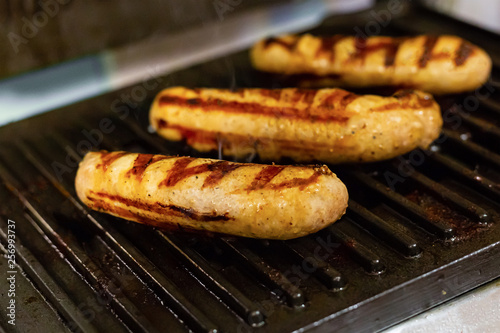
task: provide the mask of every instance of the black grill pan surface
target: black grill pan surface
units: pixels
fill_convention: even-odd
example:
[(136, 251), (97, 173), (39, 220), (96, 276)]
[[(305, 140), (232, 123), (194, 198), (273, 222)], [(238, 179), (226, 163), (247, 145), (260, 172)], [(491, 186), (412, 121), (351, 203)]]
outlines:
[[(181, 85), (196, 87), (282, 87), (283, 79), (256, 72), (250, 67), (247, 51), (231, 55), (126, 89), (2, 127), (0, 133), (0, 251), (7, 253), (9, 219), (16, 224), (16, 326), (9, 325), (6, 315), (0, 316), (3, 331), (44, 332), (74, 331), (91, 332), (295, 332), (369, 332), (383, 329), (477, 287), (500, 276), (500, 156), (498, 151), (500, 102), (499, 86), (495, 84), (500, 63), (496, 53), (499, 37), (418, 8), (414, 12), (394, 21), (383, 30), (383, 34), (450, 33), (460, 35), (485, 48), (493, 57), (495, 69), (487, 86), (469, 94), (442, 97), (437, 99), (447, 116), (442, 137), (427, 151), (418, 150), (391, 161), (357, 166), (329, 166), (347, 185), (350, 195), (349, 212), (338, 222), (317, 234), (291, 241), (267, 241), (163, 231), (91, 211), (77, 200), (73, 184), (78, 162), (87, 149), (125, 150), (139, 152), (218, 157), (217, 153), (199, 154), (182, 144), (166, 142), (147, 129), (148, 108), (155, 93), (168, 86)], [(352, 28), (338, 27), (326, 21), (315, 33), (352, 33)], [(9, 270), (6, 256), (1, 256), (1, 278), (5, 282)], [(1, 307), (6, 309), (8, 298), (2, 289)]]

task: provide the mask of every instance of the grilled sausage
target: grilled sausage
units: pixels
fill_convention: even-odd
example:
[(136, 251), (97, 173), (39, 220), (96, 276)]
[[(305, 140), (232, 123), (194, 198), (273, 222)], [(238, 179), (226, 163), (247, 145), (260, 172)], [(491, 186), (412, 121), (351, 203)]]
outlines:
[(377, 86), (395, 86), (422, 90), (435, 94), (457, 93), (472, 90), (481, 86), (489, 76), (492, 64), (489, 56), (484, 50), (456, 36), (423, 36), (398, 38), (384, 37), (361, 38), (338, 35), (327, 37), (317, 37), (307, 34), (302, 36), (290, 35), (277, 38), (270, 38), (259, 42), (251, 49), (251, 59), (255, 68), (263, 71), (287, 74), (311, 74), (320, 79), (314, 83), (324, 86), (364, 87)]
[(348, 194), (344, 184), (325, 166), (292, 166), (245, 164), (210, 159), (102, 151), (88, 153), (80, 164), (75, 181), (76, 192), (81, 201), (91, 208), (133, 221), (163, 228), (193, 229), (255, 238), (288, 239), (299, 237), (315, 232), (334, 222), (344, 214), (347, 206)]
[(150, 114), (150, 122), (160, 135), (174, 141), (182, 139), (199, 151), (208, 151), (222, 148), (223, 153), (241, 158), (256, 153), (264, 160), (276, 161), (283, 157), (288, 157), (298, 162), (320, 161), (330, 163), (357, 162), (369, 162), (388, 159), (420, 147), (425, 148), (439, 135), (442, 123), (440, 108), (430, 95), (419, 91), (400, 91), (390, 97), (367, 95), (358, 95), (339, 89), (306, 90), (294, 89), (269, 90), (263, 89), (243, 89), (235, 92), (215, 89), (191, 89), (176, 87), (161, 91), (153, 103)]

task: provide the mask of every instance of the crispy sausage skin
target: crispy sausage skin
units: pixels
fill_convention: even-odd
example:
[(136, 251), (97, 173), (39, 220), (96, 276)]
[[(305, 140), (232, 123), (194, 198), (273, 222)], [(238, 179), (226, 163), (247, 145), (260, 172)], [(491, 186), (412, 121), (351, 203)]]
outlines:
[(254, 238), (283, 239), (297, 238), (318, 231), (339, 219), (346, 211), (348, 195), (345, 185), (325, 166), (292, 166), (245, 164), (210, 159), (116, 152), (88, 152), (79, 166), (75, 182), (76, 191), (80, 200), (92, 209), (108, 213), (129, 220), (162, 228), (194, 229)]
[(283, 157), (288, 157), (298, 162), (320, 161), (330, 163), (361, 162), (372, 162), (391, 158), (420, 147), (425, 148), (439, 136), (442, 124), (440, 108), (430, 95), (419, 91), (400, 91), (390, 97), (367, 95), (358, 95), (339, 89), (303, 90), (293, 88), (272, 90), (260, 89), (244, 89), (237, 91), (210, 89), (191, 89), (176, 87), (160, 92), (153, 103), (150, 114), (151, 125), (161, 136), (174, 141), (185, 139), (188, 144), (200, 151), (216, 150), (220, 146), (224, 153), (241, 158), (256, 153), (264, 160), (276, 161)]
[(302, 36), (290, 35), (263, 40), (254, 45), (251, 51), (251, 59), (254, 67), (262, 71), (287, 74), (310, 74), (317, 76), (317, 80), (307, 80), (310, 85), (321, 86), (367, 87), (372, 86), (397, 86), (422, 90), (435, 94), (458, 93), (475, 89), (485, 83), (490, 74), (492, 63), (490, 58), (484, 50), (456, 36), (423, 36), (394, 38), (388, 37), (374, 37), (362, 38), (338, 35), (327, 37), (317, 37), (307, 34)]

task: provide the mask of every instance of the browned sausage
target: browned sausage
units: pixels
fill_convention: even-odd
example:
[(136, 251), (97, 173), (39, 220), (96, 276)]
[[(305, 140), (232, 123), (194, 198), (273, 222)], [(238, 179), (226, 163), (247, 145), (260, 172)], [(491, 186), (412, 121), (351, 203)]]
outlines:
[(435, 94), (457, 93), (472, 90), (481, 86), (490, 75), (492, 63), (490, 58), (485, 51), (461, 38), (454, 36), (423, 36), (396, 38), (382, 37), (356, 38), (358, 37), (337, 35), (329, 37), (317, 37), (308, 34), (301, 36), (291, 35), (259, 41), (251, 50), (251, 59), (255, 68), (263, 71), (288, 74), (314, 74), (319, 80), (309, 82), (320, 86), (349, 87), (396, 86), (423, 90)]
[(80, 164), (75, 181), (76, 192), (81, 201), (91, 208), (133, 221), (164, 228), (193, 229), (255, 238), (290, 239), (316, 232), (334, 222), (344, 214), (347, 206), (348, 195), (345, 185), (325, 166), (292, 166), (245, 164), (210, 159), (102, 151), (88, 153)]
[(192, 89), (178, 87), (167, 89), (158, 94), (151, 108), (150, 121), (159, 134), (170, 140), (184, 140), (199, 151), (215, 150), (220, 144), (225, 154), (240, 158), (257, 152), (263, 160), (277, 161), (282, 157), (288, 157), (300, 162), (320, 161), (331, 163), (379, 161), (397, 156), (419, 147), (426, 148), (440, 133), (442, 121), (439, 107), (430, 94), (417, 91), (401, 91), (390, 97), (367, 95), (357, 95), (341, 89), (304, 90), (294, 89), (269, 90), (263, 89), (244, 89), (236, 91), (213, 89)]

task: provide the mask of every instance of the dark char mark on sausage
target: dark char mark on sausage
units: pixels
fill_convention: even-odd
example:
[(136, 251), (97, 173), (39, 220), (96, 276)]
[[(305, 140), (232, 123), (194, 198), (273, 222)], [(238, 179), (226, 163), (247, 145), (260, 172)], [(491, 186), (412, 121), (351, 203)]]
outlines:
[(323, 100), (322, 104), (320, 105), (326, 108), (337, 110), (345, 110), (346, 107), (352, 102), (360, 96), (347, 91), (341, 90), (340, 90), (336, 93), (332, 94)]
[(424, 50), (418, 62), (418, 64), (420, 68), (424, 68), (432, 57), (432, 51), (438, 39), (438, 37), (434, 36), (427, 36), (424, 45)]
[[(125, 217), (138, 217), (138, 215), (125, 209), (106, 204), (104, 200), (94, 198), (93, 196), (119, 202), (127, 206), (137, 208), (146, 211), (150, 211), (165, 215), (172, 215), (183, 216), (198, 221), (214, 222), (215, 221), (226, 221), (234, 219), (234, 218), (229, 217), (227, 213), (223, 215), (217, 215), (215, 212), (211, 213), (201, 213), (189, 208), (186, 208), (174, 205), (166, 205), (159, 202), (152, 204), (139, 201), (127, 198), (117, 195), (113, 195), (106, 193), (100, 192), (88, 191), (91, 196), (87, 196), (88, 199), (93, 202), (96, 208), (101, 208), (121, 215)], [(149, 219), (147, 219), (140, 222), (149, 222)]]
[(184, 179), (192, 176), (206, 172), (211, 172), (211, 174), (206, 178), (202, 187), (206, 187), (210, 186), (213, 187), (221, 181), (223, 177), (236, 169), (245, 166), (242, 164), (231, 163), (226, 161), (218, 161), (211, 163), (206, 163), (191, 167), (187, 167), (196, 158), (187, 157), (177, 159), (167, 174), (167, 177), (158, 185), (161, 186), (169, 187), (173, 186)]
[(318, 90), (314, 89), (294, 89), (290, 95), (282, 95), (282, 89), (260, 89), (259, 94), (267, 98), (271, 98), (277, 101), (284, 100), (282, 101), (287, 102), (296, 103), (302, 100), (303, 103), (310, 105), (313, 103), (314, 99), (317, 94)]
[(268, 166), (264, 168), (254, 177), (254, 179), (250, 185), (247, 189), (247, 191), (257, 190), (262, 189), (276, 176), (286, 167), (283, 166)]
[(363, 60), (363, 62), (368, 52), (367, 47), (367, 38), (357, 36), (354, 40), (355, 46), (355, 53), (354, 53), (350, 56), (355, 59), (359, 58)]
[(289, 103), (287, 102), (294, 104), (299, 102), (300, 101), (308, 105), (310, 105), (314, 102), (314, 98), (316, 97), (318, 90), (314, 89), (302, 89), (296, 88), (292, 93), (288, 95), (283, 95), (287, 97), (283, 97), (284, 102)]
[(101, 163), (97, 164), (96, 166), (97, 170), (98, 168), (102, 168), (103, 171), (107, 171), (108, 168), (113, 162), (121, 157), (127, 153), (123, 152), (107, 152), (103, 151), (101, 155)]
[(277, 189), (292, 188), (297, 187), (301, 190), (303, 190), (308, 186), (313, 183), (316, 182), (319, 177), (319, 176), (323, 174), (320, 170), (316, 170), (315, 171), (310, 177), (306, 178), (295, 178), (288, 180), (282, 182), (278, 184), (270, 184), (265, 187), (269, 188), (279, 190)]
[(378, 42), (378, 43), (368, 45), (366, 38), (356, 37), (355, 40), (355, 47), (356, 51), (351, 55), (352, 59), (362, 59), (363, 63), (368, 54), (375, 52), (382, 49), (385, 51), (384, 67), (390, 67), (394, 66), (396, 56), (400, 45), (404, 42), (406, 38), (392, 38)]
[[(177, 160), (168, 172), (166, 177), (159, 185), (159, 187), (163, 186), (168, 187), (173, 186), (182, 180), (189, 177), (206, 172), (211, 172), (204, 182), (201, 188), (210, 187), (214, 187), (227, 175), (238, 168), (253, 165), (251, 164), (243, 164), (233, 163), (226, 161), (218, 161), (210, 163), (206, 163), (191, 167), (188, 167), (190, 163), (196, 159), (191, 157), (184, 157)], [(313, 182), (315, 182), (321, 173), (315, 169), (313, 174), (308, 178), (293, 178), (277, 184), (270, 184), (273, 178), (286, 168), (286, 166), (277, 166), (273, 165), (264, 167), (254, 178), (252, 182), (245, 190), (250, 191), (264, 189), (278, 189), (298, 187), (302, 190)]]
[(322, 55), (322, 54), (326, 54), (330, 56), (329, 57), (330, 62), (333, 62), (335, 58), (335, 53), (334, 48), (337, 43), (341, 40), (345, 38), (345, 36), (343, 35), (333, 35), (335, 36), (327, 37), (322, 37), (320, 41), (320, 47), (319, 47), (316, 53), (316, 57), (318, 57)]
[[(323, 109), (319, 108), (308, 108), (300, 109), (293, 107), (279, 107), (275, 106), (271, 107), (262, 105), (258, 103), (245, 103), (234, 101), (225, 101), (218, 99), (205, 100), (197, 98), (197, 104), (187, 103), (187, 99), (174, 96), (164, 95), (159, 100), (160, 106), (171, 105), (182, 106), (185, 110), (194, 107), (203, 111), (221, 111), (229, 113), (236, 113), (257, 114), (276, 117), (309, 120), (313, 110), (317, 121), (333, 121), (343, 123), (348, 121), (349, 117), (340, 113), (344, 110), (339, 108), (335, 114), (331, 112), (332, 106)], [(340, 95), (344, 96), (345, 92), (341, 90), (337, 90), (332, 93), (332, 98), (335, 99), (335, 95)], [(337, 107), (342, 107), (345, 109), (346, 104), (334, 106)], [(304, 91), (297, 91), (297, 93), (304, 95)], [(311, 93), (307, 99), (312, 101), (309, 97), (315, 93)]]
[(152, 164), (161, 160), (173, 158), (173, 156), (167, 156), (148, 154), (139, 154), (135, 160), (133, 167), (124, 175), (130, 178), (131, 176), (135, 176), (139, 181), (142, 180), (146, 168)]
[[(353, 59), (360, 59), (364, 60), (369, 53), (382, 49), (386, 49), (385, 66), (388, 67), (393, 66), (398, 49), (400, 45), (405, 39), (403, 38), (393, 38), (389, 40), (370, 45), (367, 45), (367, 38), (357, 36), (355, 39), (355, 46), (356, 50), (351, 57)], [(320, 57), (324, 55), (328, 55), (329, 61), (333, 62), (335, 58), (335, 52), (334, 48), (337, 43), (347, 37), (344, 35), (333, 35), (335, 36), (321, 37), (320, 40), (320, 44), (316, 52), (316, 58)], [(264, 47), (266, 48), (274, 44), (278, 44), (284, 47), (290, 51), (293, 51), (300, 37), (298, 37), (294, 42), (290, 44), (281, 39), (273, 38), (269, 38), (264, 41)]]
[(457, 67), (463, 65), (468, 58), (472, 53), (473, 52), (473, 48), (471, 44), (465, 41), (462, 41), (455, 55), (454, 61)]
[(279, 89), (262, 89), (258, 92), (263, 96), (268, 97), (273, 99), (279, 101), (281, 96), (281, 90)]
[(317, 94), (318, 90), (313, 89), (309, 89), (307, 90), (299, 90), (295, 92), (294, 96), (303, 96), (302, 98), (303, 102), (309, 105), (311, 105), (313, 102)]
[(394, 38), (392, 41), (385, 46), (386, 52), (384, 63), (385, 67), (390, 67), (394, 66), (397, 53), (401, 44), (405, 41), (406, 38)]
[(317, 181), (319, 176), (324, 173), (320, 168), (316, 168), (311, 176), (307, 178), (293, 178), (282, 182), (277, 184), (273, 184), (269, 183), (280, 173), (287, 167), (283, 166), (272, 165), (266, 167), (259, 172), (255, 177), (253, 181), (250, 185), (246, 190), (249, 192), (255, 190), (268, 189), (279, 190), (289, 188), (299, 187), (300, 191), (304, 189), (311, 184)]
[(215, 187), (226, 175), (239, 168), (243, 165), (233, 163), (229, 163), (224, 161), (215, 163), (212, 169), (212, 173), (206, 178), (203, 184), (202, 188), (209, 187)]

